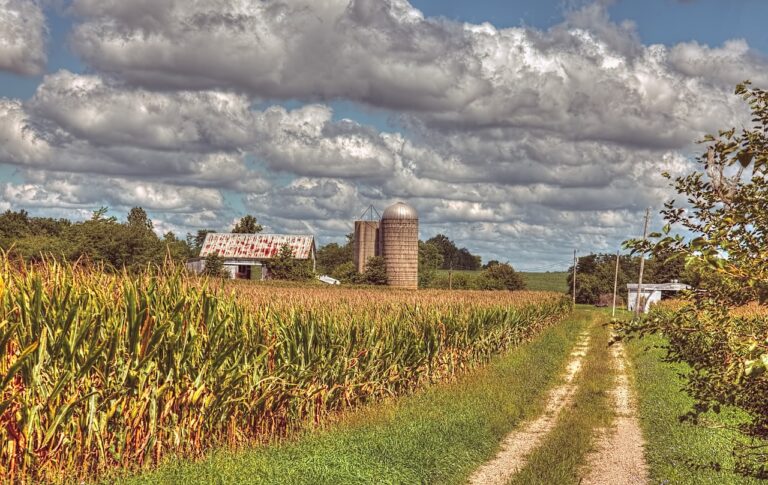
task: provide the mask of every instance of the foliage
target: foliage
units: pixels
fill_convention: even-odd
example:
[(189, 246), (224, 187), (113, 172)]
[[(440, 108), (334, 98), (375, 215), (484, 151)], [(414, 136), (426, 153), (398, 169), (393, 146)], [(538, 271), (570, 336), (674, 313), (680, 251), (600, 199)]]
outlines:
[(299, 281), (309, 279), (313, 277), (311, 267), (309, 267), (310, 261), (306, 260), (301, 260), (294, 258), (292, 248), (287, 244), (282, 246), (277, 256), (268, 262), (269, 277), (273, 279), (280, 280)]
[(152, 274), (109, 273), (49, 261), (35, 266), (0, 259), (0, 279), (6, 287), (0, 296), (0, 437), (0, 482), (94, 479), (94, 475), (110, 467), (139, 467), (161, 461), (166, 454), (198, 456), (209, 447), (225, 444), (233, 446), (280, 435), (304, 421), (317, 421), (328, 413), (379, 398), (407, 393), (427, 383), (450, 377), (532, 337), (570, 310), (568, 299), (549, 294), (509, 294), (422, 292), (312, 288), (274, 288), (228, 283), (221, 292), (184, 273)]
[(461, 290), (477, 289), (478, 287), (477, 281), (480, 275), (480, 271), (441, 271), (433, 278), (430, 284), (430, 288)]
[[(170, 460), (155, 471), (115, 482), (122, 485), (207, 483), (221, 485), (243, 483), (243, 477), (258, 477), (251, 480), (260, 483), (301, 485), (334, 484), (461, 484), (466, 483), (468, 474), (496, 454), (499, 443), (512, 430), (543, 412), (548, 390), (557, 383), (577, 337), (585, 327), (583, 318), (570, 318), (561, 324), (547, 328), (533, 340), (517, 347), (478, 369), (473, 369), (458, 378), (415, 394), (368, 405), (361, 409), (346, 414), (331, 425), (275, 446), (261, 446), (242, 451), (223, 450), (202, 460)], [(575, 448), (580, 443), (568, 443)], [(549, 482), (562, 485), (562, 481)]]
[(359, 275), (355, 266), (353, 262), (345, 262), (335, 267), (333, 271), (330, 274), (330, 276), (338, 280), (342, 283), (354, 283), (358, 281)]
[(512, 291), (525, 289), (525, 284), (521, 276), (513, 268), (510, 264), (504, 263), (492, 265), (483, 271), (478, 281), (478, 289), (495, 290), (508, 290)]
[(358, 283), (374, 285), (386, 285), (387, 281), (386, 264), (384, 258), (380, 256), (376, 256), (374, 257), (370, 257), (366, 263), (365, 271), (361, 274), (357, 280)]
[(263, 226), (257, 223), (257, 219), (251, 215), (247, 215), (242, 217), (232, 230), (232, 233), (251, 234), (259, 233), (263, 231)]
[[(616, 259), (616, 254), (591, 254), (577, 258), (577, 269), (576, 303), (597, 304), (601, 295), (613, 293)], [(673, 280), (679, 280), (688, 284), (695, 276), (690, 272), (685, 271), (684, 255), (679, 252), (666, 252), (646, 260), (644, 275), (644, 283), (667, 283)], [(618, 296), (626, 301), (627, 295), (627, 283), (637, 283), (640, 257), (622, 254), (619, 258), (618, 289)], [(568, 269), (567, 280), (567, 292), (571, 291), (573, 280), (573, 266)]]
[(481, 266), (481, 260), (480, 256), (473, 255), (467, 248), (458, 248), (455, 243), (443, 234), (439, 234), (425, 241), (429, 244), (432, 244), (438, 248), (443, 258), (442, 269), (467, 270), (478, 270)]
[(214, 233), (217, 231), (209, 230), (202, 229), (197, 231), (195, 234), (187, 233), (186, 238), (186, 242), (193, 256), (199, 256), (205, 241), (206, 235), (210, 233)]
[[(660, 332), (670, 341), (669, 355), (672, 361), (688, 363), (693, 370), (688, 376), (687, 390), (696, 400), (691, 419), (710, 409), (717, 410), (723, 405), (734, 405), (748, 412), (752, 421), (743, 430), (753, 436), (768, 437), (768, 378), (765, 371), (768, 366), (768, 321), (762, 313), (754, 316), (734, 315), (729, 308), (753, 300), (763, 304), (768, 303), (768, 155), (768, 92), (742, 84), (736, 90), (750, 105), (755, 126), (737, 133), (735, 128), (704, 138), (708, 152), (697, 160), (703, 170), (673, 179), (673, 186), (687, 201), (687, 206), (681, 206), (674, 201), (668, 202), (662, 212), (667, 223), (662, 233), (653, 234), (650, 241), (629, 241), (627, 245), (637, 251), (656, 255), (677, 252), (684, 254), (687, 266), (709, 274), (698, 281), (700, 291), (687, 296), (689, 304), (675, 311), (660, 307), (648, 321), (626, 326), (627, 333)], [(743, 470), (768, 477), (768, 455), (763, 445), (750, 449), (742, 449)], [(671, 232), (674, 227), (693, 234), (692, 239)]]
[(419, 287), (422, 288), (428, 287), (435, 276), (438, 269), (442, 266), (444, 259), (439, 249), (435, 244), (419, 241), (418, 268)]
[(213, 277), (228, 277), (229, 275), (225, 272), (224, 263), (224, 258), (219, 256), (218, 252), (212, 252), (207, 255), (204, 261), (204, 267), (202, 273), (203, 275)]
[(127, 225), (135, 230), (148, 231), (152, 231), (153, 227), (153, 223), (144, 209), (140, 207), (133, 207), (129, 212), (127, 219)]
[(11, 251), (14, 255), (29, 261), (38, 261), (51, 257), (73, 261), (81, 259), (105, 263), (104, 270), (117, 270), (124, 268), (137, 271), (149, 265), (160, 265), (168, 257), (177, 262), (183, 261), (190, 256), (189, 247), (169, 232), (162, 240), (154, 231), (152, 222), (145, 211), (139, 207), (132, 208), (125, 223), (120, 223), (115, 217), (107, 216), (108, 209), (102, 207), (94, 212), (90, 220), (79, 222), (72, 222), (65, 219), (58, 219), (31, 217), (26, 211), (13, 212), (9, 210), (0, 215), (0, 249)]
[(342, 246), (337, 243), (330, 243), (320, 248), (317, 252), (317, 268), (319, 273), (333, 275), (340, 266), (350, 263), (354, 266), (353, 257), (353, 234), (347, 234), (347, 242)]

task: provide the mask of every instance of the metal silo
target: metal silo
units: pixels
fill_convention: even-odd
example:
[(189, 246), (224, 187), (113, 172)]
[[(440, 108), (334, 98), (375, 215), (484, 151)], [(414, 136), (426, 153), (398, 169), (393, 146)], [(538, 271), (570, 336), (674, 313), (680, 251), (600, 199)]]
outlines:
[(359, 273), (364, 273), (368, 259), (377, 255), (377, 244), (379, 225), (379, 221), (363, 220), (359, 220), (354, 223), (353, 253), (355, 267)]
[(397, 202), (386, 209), (382, 216), (380, 227), (381, 254), (384, 258), (386, 266), (388, 285), (397, 287), (418, 288), (418, 216), (415, 210), (402, 202)]

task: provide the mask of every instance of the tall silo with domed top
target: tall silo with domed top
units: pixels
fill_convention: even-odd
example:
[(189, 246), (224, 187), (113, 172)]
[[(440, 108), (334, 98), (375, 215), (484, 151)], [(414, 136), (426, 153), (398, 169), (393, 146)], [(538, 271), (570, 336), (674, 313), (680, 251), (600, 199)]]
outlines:
[(408, 288), (418, 288), (418, 216), (416, 210), (404, 203), (398, 202), (386, 208), (382, 215), (379, 231), (380, 249), (386, 265), (387, 281), (389, 286)]

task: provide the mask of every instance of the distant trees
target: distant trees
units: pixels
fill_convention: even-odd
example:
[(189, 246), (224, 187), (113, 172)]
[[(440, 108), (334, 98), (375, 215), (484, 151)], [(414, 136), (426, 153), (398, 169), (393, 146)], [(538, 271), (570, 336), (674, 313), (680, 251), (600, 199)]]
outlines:
[(178, 261), (184, 261), (191, 253), (188, 245), (170, 233), (161, 238), (153, 230), (153, 223), (144, 209), (136, 207), (129, 212), (126, 222), (122, 223), (112, 216), (108, 216), (108, 209), (103, 207), (93, 212), (89, 220), (78, 222), (60, 219), (32, 217), (25, 211), (7, 211), (0, 215), (0, 247), (28, 260), (37, 260), (44, 256), (49, 256), (72, 260), (83, 258), (93, 261), (104, 262), (108, 268), (119, 269), (123, 268), (136, 269), (152, 264), (162, 264), (167, 255)]
[[(576, 303), (597, 304), (601, 294), (613, 294), (613, 288), (616, 258), (616, 254), (590, 254), (578, 258), (577, 269)], [(644, 283), (665, 283), (675, 280), (690, 284), (696, 277), (695, 272), (685, 269), (683, 254), (669, 254), (652, 257), (646, 261), (644, 276)], [(640, 258), (622, 254), (619, 259), (618, 288), (618, 295), (626, 301), (627, 295), (627, 283), (637, 283)], [(573, 267), (568, 268), (568, 288), (572, 288), (573, 280)]]
[(419, 287), (428, 287), (435, 277), (438, 269), (442, 266), (444, 259), (439, 247), (432, 243), (419, 241), (419, 254), (418, 269)]
[(348, 233), (346, 237), (347, 241), (342, 246), (337, 243), (330, 243), (320, 248), (317, 252), (317, 268), (319, 273), (332, 275), (337, 272), (339, 267), (343, 265), (351, 265), (354, 270), (353, 255), (353, 235)]
[(206, 256), (202, 273), (204, 275), (212, 277), (223, 277), (227, 276), (224, 269), (224, 258), (220, 257), (217, 252), (213, 252)]
[(232, 233), (251, 234), (259, 233), (263, 231), (263, 226), (257, 223), (257, 218), (249, 214), (241, 218), (231, 231)]
[(294, 258), (293, 252), (290, 246), (286, 244), (282, 246), (277, 256), (268, 263), (269, 274), (272, 279), (281, 280), (300, 281), (310, 279), (313, 277), (312, 269), (309, 266), (310, 262), (307, 260), (299, 260)]
[(446, 236), (442, 234), (439, 234), (427, 240), (426, 243), (432, 244), (438, 248), (440, 253), (443, 257), (443, 263), (441, 269), (468, 270), (478, 270), (481, 266), (481, 257), (474, 255), (466, 248), (458, 248), (455, 243)]
[(484, 270), (478, 279), (477, 285), (478, 289), (491, 290), (508, 290), (512, 291), (525, 289), (525, 284), (520, 274), (517, 273), (509, 263), (497, 263)]

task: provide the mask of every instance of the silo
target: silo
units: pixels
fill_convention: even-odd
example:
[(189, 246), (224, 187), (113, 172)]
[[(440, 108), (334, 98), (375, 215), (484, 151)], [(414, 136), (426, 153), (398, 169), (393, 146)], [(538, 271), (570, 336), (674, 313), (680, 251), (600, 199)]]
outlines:
[(397, 287), (412, 288), (418, 288), (418, 216), (415, 210), (402, 202), (397, 202), (386, 209), (382, 216), (380, 228), (381, 253), (385, 260), (388, 285)]
[(364, 273), (368, 259), (377, 255), (377, 244), (379, 225), (379, 221), (363, 220), (357, 220), (354, 225), (353, 253), (354, 263), (356, 268), (359, 273)]

